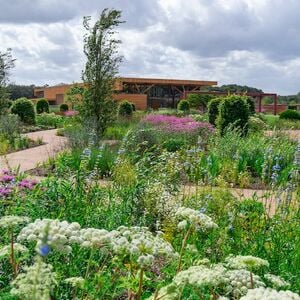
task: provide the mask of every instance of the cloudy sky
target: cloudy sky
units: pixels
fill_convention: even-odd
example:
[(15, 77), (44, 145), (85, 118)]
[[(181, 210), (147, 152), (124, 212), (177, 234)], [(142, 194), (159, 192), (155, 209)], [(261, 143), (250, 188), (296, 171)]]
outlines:
[(82, 18), (86, 15), (97, 17), (103, 8), (108, 7), (122, 10), (124, 23), (119, 30), (122, 43), (120, 51), (125, 58), (120, 68), (120, 75), (125, 76), (211, 80), (215, 80), (222, 84), (234, 83), (262, 88), (266, 92), (277, 92), (283, 95), (300, 92), (300, 0), (74, 0), (70, 1), (46, 0), (0, 0), (0, 52), (11, 47), (16, 60), (16, 66), (10, 80), (17, 83), (42, 85), (79, 81), (84, 64)]

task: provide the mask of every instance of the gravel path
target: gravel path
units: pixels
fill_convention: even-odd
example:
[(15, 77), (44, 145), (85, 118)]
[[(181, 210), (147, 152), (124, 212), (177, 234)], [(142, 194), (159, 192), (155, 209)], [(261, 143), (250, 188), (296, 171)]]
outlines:
[[(281, 131), (276, 131), (275, 133), (279, 132), (288, 135), (291, 139), (298, 140), (300, 139), (300, 130), (279, 130)], [(265, 135), (272, 136), (274, 132), (270, 130), (264, 132), (267, 134)]]
[(61, 151), (66, 148), (66, 137), (61, 137), (56, 135), (56, 129), (52, 130), (48, 130), (35, 132), (24, 134), (34, 141), (40, 139), (46, 144), (28, 149), (8, 154), (4, 156), (0, 156), (0, 169), (11, 168), (18, 168), (22, 172), (34, 169), (37, 165), (47, 161), (49, 158), (54, 157)]

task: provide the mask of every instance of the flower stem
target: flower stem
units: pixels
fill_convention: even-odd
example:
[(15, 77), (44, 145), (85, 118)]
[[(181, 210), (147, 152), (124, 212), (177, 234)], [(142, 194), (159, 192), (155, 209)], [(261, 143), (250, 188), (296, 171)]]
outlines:
[(139, 280), (139, 286), (137, 296), (137, 300), (140, 300), (141, 298), (143, 283), (143, 276), (144, 272), (143, 268), (140, 269)]
[(13, 231), (12, 228), (10, 233), (11, 237), (11, 247), (10, 260), (12, 267), (13, 271), (13, 275), (15, 279), (17, 275), (17, 266), (14, 255), (14, 238)]
[(192, 226), (190, 226), (183, 239), (182, 244), (181, 250), (180, 253), (178, 265), (177, 269), (177, 273), (180, 272), (181, 269), (182, 259), (185, 247), (186, 247), (187, 242), (188, 238), (190, 235), (192, 230)]

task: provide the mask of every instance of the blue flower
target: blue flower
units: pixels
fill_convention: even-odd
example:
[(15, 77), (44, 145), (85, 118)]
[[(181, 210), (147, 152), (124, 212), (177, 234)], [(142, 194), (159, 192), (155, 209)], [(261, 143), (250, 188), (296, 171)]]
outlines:
[(40, 255), (44, 257), (48, 255), (50, 253), (50, 249), (51, 250), (49, 245), (45, 244), (44, 244), (40, 246), (38, 251)]

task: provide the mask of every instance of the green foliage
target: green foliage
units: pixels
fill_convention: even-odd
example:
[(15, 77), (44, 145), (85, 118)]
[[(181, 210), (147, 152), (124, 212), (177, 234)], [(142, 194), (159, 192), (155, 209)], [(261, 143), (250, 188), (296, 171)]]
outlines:
[(8, 113), (10, 108), (12, 105), (12, 101), (8, 99), (4, 98), (0, 98), (0, 115), (6, 114)]
[(246, 99), (249, 109), (249, 113), (250, 115), (254, 115), (255, 113), (255, 103), (254, 101), (251, 97), (247, 97), (247, 101)]
[(249, 109), (247, 102), (247, 97), (243, 96), (232, 95), (230, 96), (224, 97), (219, 107), (219, 113), (216, 121), (218, 130), (220, 131), (221, 135), (223, 135), (228, 127), (229, 125), (232, 128), (237, 128), (242, 131), (245, 135), (248, 131)]
[(224, 92), (235, 93), (237, 92), (242, 93), (248, 92), (255, 93), (262, 93), (264, 92), (260, 89), (255, 88), (253, 87), (237, 85), (238, 84), (229, 84), (227, 85), (223, 85), (220, 87), (210, 87), (209, 90), (212, 91)]
[(29, 100), (25, 98), (19, 98), (13, 102), (13, 107), (12, 105), (11, 111), (13, 114), (17, 114), (20, 118), (21, 121), (26, 124), (31, 125), (35, 124), (35, 112), (33, 103)]
[(120, 116), (128, 117), (132, 116), (133, 112), (133, 108), (132, 103), (128, 102), (130, 101), (125, 100), (123, 101), (119, 104), (119, 109), (118, 111)]
[(10, 83), (12, 84), (8, 84), (7, 89), (8, 94), (9, 92), (10, 98), (10, 99), (15, 100), (19, 98), (24, 97), (30, 99), (34, 98), (34, 90), (35, 86), (33, 85), (24, 85), (14, 84)]
[(117, 10), (112, 10), (104, 9), (99, 18), (91, 28), (90, 23), (90, 17), (84, 17), (84, 26), (87, 31), (84, 41), (84, 50), (87, 60), (83, 75), (83, 79), (88, 89), (84, 94), (82, 109), (82, 115), (84, 120), (93, 120), (92, 125), (96, 133), (95, 137), (98, 144), (108, 125), (116, 119), (116, 104), (113, 100), (112, 94), (114, 90), (115, 78), (118, 72), (118, 67), (122, 59), (118, 54), (118, 46), (120, 41), (114, 38), (116, 32), (116, 28), (120, 23), (121, 12)]
[(250, 117), (248, 123), (248, 125), (249, 131), (254, 132), (261, 132), (266, 129), (267, 126), (266, 125), (264, 122), (264, 121), (257, 117), (251, 116)]
[(59, 108), (60, 110), (60, 112), (65, 112), (69, 110), (69, 108), (68, 104), (64, 103), (62, 103)]
[(51, 128), (58, 128), (63, 127), (65, 118), (63, 116), (57, 115), (53, 113), (47, 114), (49, 113), (43, 113), (41, 114), (36, 116), (36, 125), (42, 128), (46, 128), (44, 129)]
[(6, 139), (9, 140), (10, 144), (12, 144), (14, 143), (14, 139), (19, 136), (21, 131), (20, 128), (19, 119), (17, 115), (9, 114), (5, 115), (0, 115), (0, 135)]
[(49, 113), (49, 105), (48, 101), (44, 98), (42, 98), (38, 100), (36, 104), (36, 108), (37, 114), (48, 113)]
[(300, 112), (294, 110), (288, 109), (284, 111), (285, 112), (280, 113), (280, 119), (296, 120), (300, 120)]
[(224, 98), (220, 97), (219, 98), (215, 98), (211, 100), (208, 104), (208, 115), (209, 123), (213, 125), (216, 125), (216, 120), (218, 116), (219, 112), (219, 106), (221, 102), (222, 102)]
[(169, 152), (175, 152), (181, 149), (186, 145), (186, 141), (182, 138), (171, 138), (167, 140), (161, 146)]
[(71, 103), (72, 107), (73, 110), (75, 108), (73, 107), (80, 105), (81, 101), (82, 102), (85, 89), (84, 87), (77, 84), (74, 84), (69, 88), (65, 94), (65, 102)]
[(214, 95), (206, 94), (189, 94), (187, 98), (187, 99), (189, 103), (191, 108), (199, 109), (201, 107), (205, 109), (210, 101), (215, 97)]
[(178, 110), (186, 112), (188, 112), (190, 108), (189, 102), (186, 100), (180, 100), (177, 107), (178, 109)]

